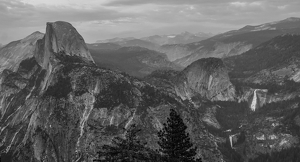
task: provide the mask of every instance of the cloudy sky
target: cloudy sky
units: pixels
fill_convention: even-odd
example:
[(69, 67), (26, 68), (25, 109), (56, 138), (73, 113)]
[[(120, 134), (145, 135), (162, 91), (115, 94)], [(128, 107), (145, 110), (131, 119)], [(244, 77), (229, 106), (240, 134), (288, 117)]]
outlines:
[(87, 42), (95, 42), (96, 40), (117, 37), (126, 37), (130, 36), (139, 37), (147, 36), (157, 34), (164, 34), (179, 33), (184, 31), (195, 32), (207, 32), (218, 33), (240, 28), (248, 24), (252, 25), (284, 19), (290, 17), (300, 17), (300, 0), (201, 0), (0, 0), (0, 43), (5, 44), (11, 41), (23, 38), (35, 31), (39, 31), (44, 32), (46, 23), (60, 20), (71, 22)]

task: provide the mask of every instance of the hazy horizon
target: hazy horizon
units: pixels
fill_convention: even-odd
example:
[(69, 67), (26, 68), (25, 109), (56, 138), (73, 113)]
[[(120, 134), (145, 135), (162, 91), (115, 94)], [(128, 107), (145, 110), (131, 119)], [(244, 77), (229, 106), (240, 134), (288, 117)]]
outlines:
[(300, 1), (292, 0), (283, 1), (277, 0), (263, 0), (259, 1), (247, 0), (240, 1), (224, 0), (209, 1), (209, 0), (189, 0), (184, 1), (180, 0), (150, 0), (146, 1), (134, 0), (87, 0), (83, 1), (77, 0), (53, 0), (49, 1), (41, 0), (0, 0), (0, 19), (2, 23), (0, 25), (0, 43), (5, 44), (25, 37), (36, 31), (45, 32), (46, 22), (63, 21), (70, 22), (79, 32), (84, 38), (87, 43), (92, 43), (98, 40), (109, 39), (117, 37), (134, 37), (139, 38), (154, 35), (164, 35), (181, 33), (185, 31), (196, 33), (200, 32), (216, 34), (241, 28), (247, 25), (257, 25), (269, 22), (277, 21), (292, 17), (300, 17)]

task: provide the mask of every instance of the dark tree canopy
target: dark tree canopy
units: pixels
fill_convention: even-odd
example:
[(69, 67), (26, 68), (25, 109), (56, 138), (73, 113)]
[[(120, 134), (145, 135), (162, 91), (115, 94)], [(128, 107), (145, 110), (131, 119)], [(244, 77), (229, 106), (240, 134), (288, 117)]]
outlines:
[(167, 119), (167, 123), (164, 124), (164, 128), (160, 131), (158, 133), (159, 140), (158, 143), (160, 147), (159, 151), (161, 152), (164, 160), (170, 162), (174, 162), (178, 161), (182, 162), (186, 162), (201, 161), (201, 159), (195, 160), (195, 157), (197, 148), (193, 147), (193, 143), (192, 143), (188, 133), (186, 133), (187, 126), (184, 123), (180, 116), (175, 110), (171, 109), (170, 113), (170, 117)]
[(292, 147), (287, 149), (286, 149), (279, 152), (274, 152), (270, 154), (262, 154), (258, 156), (258, 157), (254, 159), (250, 159), (249, 162), (299, 162), (300, 160), (300, 148), (298, 147)]
[(142, 143), (137, 137), (137, 133), (141, 131), (141, 130), (136, 127), (134, 124), (126, 131), (125, 138), (117, 137), (113, 138), (112, 143), (111, 145), (106, 145), (102, 146), (101, 151), (98, 152), (98, 156), (99, 156), (97, 160), (93, 160), (96, 162), (148, 162), (155, 161), (159, 162), (160, 157), (158, 153), (146, 147), (146, 143)]

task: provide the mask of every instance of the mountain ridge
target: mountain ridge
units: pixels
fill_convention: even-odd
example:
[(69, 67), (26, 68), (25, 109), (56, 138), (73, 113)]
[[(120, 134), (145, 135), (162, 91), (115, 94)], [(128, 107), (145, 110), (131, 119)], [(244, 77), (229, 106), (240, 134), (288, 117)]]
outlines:
[(96, 48), (92, 45), (88, 46), (95, 61), (98, 66), (108, 68), (125, 72), (133, 76), (138, 77), (142, 77), (149, 74), (153, 71), (159, 69), (171, 69), (178, 70), (182, 68), (173, 63), (169, 61), (166, 55), (162, 53), (156, 51), (141, 47), (134, 46), (130, 47), (124, 47), (120, 46), (115, 49), (102, 49)]
[[(278, 26), (271, 24), (271, 28), (274, 26), (278, 28), (270, 30), (266, 28), (262, 30), (251, 31), (256, 27), (254, 26), (247, 26), (238, 30), (235, 30), (223, 33), (202, 41), (186, 45), (181, 48), (181, 52), (186, 54), (181, 56), (184, 56), (178, 59), (174, 62), (184, 67), (197, 60), (201, 58), (210, 57), (224, 58), (236, 55), (239, 55), (255, 47), (260, 44), (273, 38), (277, 36), (290, 33), (291, 34), (300, 34), (300, 21), (288, 21), (288, 19), (282, 21), (278, 21)], [(257, 27), (268, 26), (269, 23), (256, 26)], [(191, 46), (194, 47), (190, 49), (186, 46)], [(170, 50), (171, 53), (175, 51)], [(164, 51), (167, 53), (169, 51)]]
[(135, 40), (142, 40), (147, 41), (153, 43), (157, 45), (174, 44), (185, 44), (199, 41), (210, 37), (214, 35), (211, 33), (207, 33), (201, 32), (193, 34), (189, 32), (186, 31), (178, 34), (160, 35), (155, 35), (146, 37), (138, 38), (130, 37), (120, 38), (118, 37), (110, 39), (102, 40), (97, 40), (96, 43), (110, 43), (125, 44), (121, 42), (125, 42), (130, 41), (137, 39)]

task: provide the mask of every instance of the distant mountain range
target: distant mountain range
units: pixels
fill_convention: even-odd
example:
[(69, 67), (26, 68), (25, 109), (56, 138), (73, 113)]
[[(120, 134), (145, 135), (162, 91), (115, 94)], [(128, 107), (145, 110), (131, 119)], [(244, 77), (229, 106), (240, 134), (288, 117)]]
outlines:
[(249, 82), (262, 84), (281, 83), (286, 79), (293, 80), (299, 83), (300, 79), (300, 35), (295, 35), (285, 34), (287, 35), (278, 36), (266, 42), (261, 44), (254, 48), (240, 55), (226, 58), (225, 57), (224, 61), (226, 65), (231, 71), (231, 78), (247, 78), (246, 81)]
[(262, 43), (271, 39), (277, 36), (290, 33), (291, 34), (300, 34), (300, 18), (291, 17), (284, 20), (253, 26), (249, 25), (237, 30), (234, 30), (213, 36), (212, 34), (202, 33), (192, 34), (188, 32), (184, 32), (180, 34), (168, 35), (156, 35), (137, 39), (132, 37), (124, 38), (117, 38), (100, 41), (96, 41), (99, 43), (113, 43), (124, 47), (131, 46), (138, 46), (161, 52), (166, 54), (169, 60), (182, 67), (186, 67), (193, 62), (199, 59), (209, 57), (224, 58), (241, 54), (257, 46)]
[(132, 45), (132, 41), (133, 42), (137, 43), (137, 41), (141, 41), (141, 42), (145, 41), (150, 42), (156, 45), (175, 44), (185, 44), (189, 43), (196, 42), (206, 39), (213, 36), (213, 34), (211, 33), (205, 33), (201, 32), (193, 34), (188, 32), (184, 32), (179, 34), (165, 35), (155, 35), (147, 37), (139, 38), (130, 37), (122, 38), (115, 38), (103, 40), (99, 40), (95, 42), (98, 43), (114, 43), (119, 44), (123, 46), (131, 46), (135, 44), (133, 43)]
[(220, 34), (205, 40), (195, 43), (188, 44), (184, 45), (178, 45), (164, 46), (164, 53), (168, 54), (169, 59), (173, 53), (181, 53), (181, 58), (176, 59), (175, 63), (184, 67), (201, 58), (211, 57), (224, 58), (232, 56), (241, 54), (257, 46), (262, 43), (271, 39), (277, 36), (289, 33), (292, 34), (300, 34), (300, 18), (289, 18), (284, 20), (260, 25), (256, 26), (246, 26), (238, 30), (235, 30)]
[(213, 36), (213, 34), (209, 33), (202, 33), (202, 32), (194, 34), (187, 32), (183, 32), (183, 33), (171, 35), (156, 35), (148, 37), (140, 38), (143, 40), (145, 40), (159, 45), (172, 44), (184, 44), (196, 42), (206, 39)]
[[(163, 54), (168, 58), (162, 57), (163, 61), (161, 63), (169, 60), (166, 66), (160, 66), (163, 67), (174, 67), (175, 63), (179, 67), (185, 67), (189, 65), (193, 62), (199, 59), (208, 57), (225, 58), (242, 54), (277, 36), (285, 34), (296, 34), (300, 33), (300, 18), (289, 18), (284, 20), (255, 26), (246, 26), (240, 29), (227, 32), (209, 38), (204, 40), (192, 43), (184, 44), (164, 44), (166, 39), (169, 43), (173, 40), (196, 40), (191, 38), (209, 37), (211, 35), (205, 33), (193, 34), (186, 32), (176, 35), (152, 36), (139, 39), (136, 39), (132, 37), (124, 38), (116, 38), (103, 41), (100, 43), (89, 44), (88, 46), (94, 58), (100, 58), (106, 56), (110, 56), (110, 60), (106, 62), (100, 59), (96, 59), (96, 62), (105, 67), (116, 69), (122, 69), (128, 73), (140, 77), (145, 75), (159, 68), (152, 68), (147, 72), (142, 74), (140, 70), (149, 66), (142, 63), (138, 65), (145, 65), (145, 67), (140, 66), (140, 69), (132, 68), (137, 64), (122, 64), (125, 62), (119, 62), (121, 57), (123, 59), (122, 53), (120, 48), (125, 47), (131, 47), (131, 49), (137, 48), (138, 50), (131, 50), (131, 54), (140, 50), (138, 47), (146, 48), (150, 50), (145, 53), (158, 53)], [(124, 53), (128, 53), (127, 48), (123, 48)], [(120, 54), (118, 54), (111, 56), (113, 51)], [(172, 66), (168, 66), (168, 65), (172, 62)], [(134, 70), (132, 72), (128, 69)]]
[(146, 48), (153, 50), (157, 50), (159, 47), (159, 45), (148, 41), (134, 38), (130, 39), (132, 38), (114, 38), (114, 39), (102, 41), (97, 41), (97, 43), (95, 44), (97, 44), (101, 43), (103, 47), (106, 43), (111, 43), (122, 46), (123, 47), (129, 47), (136, 46)]

